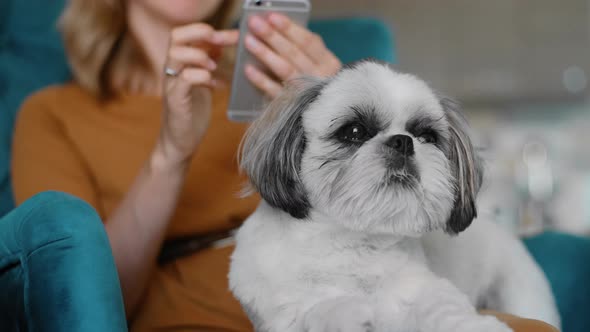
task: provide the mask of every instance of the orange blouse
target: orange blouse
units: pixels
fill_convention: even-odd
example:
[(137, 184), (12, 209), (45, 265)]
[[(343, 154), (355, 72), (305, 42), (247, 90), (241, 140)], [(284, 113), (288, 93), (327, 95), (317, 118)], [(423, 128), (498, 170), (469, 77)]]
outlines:
[[(107, 220), (127, 192), (143, 164), (147, 161), (159, 134), (161, 114), (161, 98), (151, 96), (127, 95), (102, 103), (75, 84), (46, 88), (30, 97), (23, 105), (16, 125), (13, 150), (12, 179), (16, 199), (19, 204), (36, 193), (47, 190), (59, 190), (78, 196), (96, 208), (103, 220)], [(156, 271), (145, 300), (133, 325), (133, 330), (142, 331), (159, 328), (181, 331), (231, 330), (240, 331), (249, 330), (250, 326), (239, 306), (227, 289), (227, 271), (232, 247), (209, 249), (175, 261)], [(168, 231), (168, 237), (203, 233), (236, 227), (252, 212), (258, 201), (257, 197), (242, 199), (237, 196), (247, 179), (239, 175), (236, 156), (239, 143), (247, 126), (229, 121), (226, 116), (228, 90), (220, 90), (213, 93), (213, 112), (210, 126), (193, 159), (179, 202)]]
[[(16, 127), (13, 151), (13, 180), (15, 196), (18, 204), (40, 191), (49, 190), (65, 191), (81, 198), (96, 208), (103, 219), (108, 219), (128, 190), (143, 164), (147, 161), (159, 134), (161, 113), (161, 100), (157, 97), (135, 95), (122, 97), (102, 104), (75, 84), (48, 88), (29, 98), (22, 107)], [(214, 231), (236, 226), (251, 212), (256, 202), (256, 198), (240, 199), (238, 194), (246, 179), (238, 174), (236, 154), (237, 148), (246, 128), (244, 124), (230, 122), (226, 117), (227, 89), (214, 93), (211, 125), (193, 160), (174, 216), (168, 232), (169, 237)]]

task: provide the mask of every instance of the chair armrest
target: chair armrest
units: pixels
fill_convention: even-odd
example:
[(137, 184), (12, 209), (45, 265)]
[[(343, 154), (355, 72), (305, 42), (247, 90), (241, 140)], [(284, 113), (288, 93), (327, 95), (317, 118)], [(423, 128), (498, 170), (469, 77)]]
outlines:
[(539, 235), (524, 239), (525, 244), (530, 252), (547, 276), (556, 299), (562, 322), (563, 331), (572, 332), (587, 332), (590, 325), (590, 316), (587, 311), (590, 306), (590, 239), (578, 236), (555, 232), (546, 232)]
[(108, 239), (102, 223), (94, 209), (84, 202), (67, 194), (55, 192), (44, 192), (33, 197), (0, 220), (0, 295), (0, 331), (50, 331), (54, 332), (77, 331), (127, 331), (125, 315), (119, 281)]

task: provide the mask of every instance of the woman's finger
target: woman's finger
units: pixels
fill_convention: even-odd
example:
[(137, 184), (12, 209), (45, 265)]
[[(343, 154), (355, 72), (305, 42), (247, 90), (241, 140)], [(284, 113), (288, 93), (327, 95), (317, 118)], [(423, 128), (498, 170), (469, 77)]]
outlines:
[(204, 69), (196, 68), (185, 68), (180, 74), (180, 79), (192, 85), (208, 85), (212, 84), (212, 76), (211, 72)]
[(329, 70), (338, 70), (340, 66), (340, 62), (326, 47), (321, 37), (305, 28), (293, 22), (287, 17), (281, 14), (275, 13), (271, 13), (268, 17), (269, 23), (288, 39), (294, 43), (310, 57), (312, 61), (323, 66), (329, 66)]
[(239, 37), (239, 31), (234, 29), (230, 30), (219, 30), (214, 32), (209, 41), (211, 43), (218, 46), (233, 46), (237, 45)]
[(171, 44), (174, 45), (182, 45), (198, 43), (207, 43), (218, 46), (233, 46), (237, 44), (239, 37), (239, 31), (234, 29), (228, 30), (214, 30), (210, 25), (203, 23), (192, 24), (183, 26), (173, 29), (170, 36)]
[(214, 35), (215, 31), (210, 25), (203, 23), (195, 23), (193, 24), (187, 25), (176, 28), (171, 31), (170, 37), (170, 41), (171, 45), (185, 45), (193, 43), (204, 42), (209, 42)]
[(216, 84), (210, 72), (204, 69), (198, 68), (186, 68), (179, 73), (180, 74), (167, 82), (166, 89), (168, 96), (184, 96), (188, 94), (193, 87), (200, 87), (215, 88)]
[(269, 96), (273, 98), (277, 96), (281, 92), (282, 86), (258, 69), (250, 64), (245, 65), (245, 73), (247, 78), (259, 89), (265, 93)]
[(298, 72), (294, 66), (289, 62), (277, 54), (262, 42), (251, 35), (246, 35), (245, 42), (246, 48), (253, 54), (281, 80), (286, 80), (292, 78), (298, 74)]
[(187, 67), (201, 67), (211, 71), (215, 70), (217, 66), (215, 62), (211, 59), (207, 53), (200, 49), (188, 46), (173, 46), (169, 49), (166, 68), (167, 67), (177, 71), (180, 71)]
[(279, 55), (290, 62), (302, 72), (314, 75), (316, 67), (311, 59), (295, 44), (281, 34), (261, 17), (257, 16), (253, 16), (249, 20), (248, 24), (251, 31)]

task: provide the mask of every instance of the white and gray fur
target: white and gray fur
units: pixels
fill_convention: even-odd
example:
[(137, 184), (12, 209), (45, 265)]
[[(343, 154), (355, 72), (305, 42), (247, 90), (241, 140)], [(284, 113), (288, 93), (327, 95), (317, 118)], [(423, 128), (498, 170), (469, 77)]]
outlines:
[(510, 331), (508, 327), (491, 317), (478, 315), (475, 306), (543, 320), (559, 327), (559, 318), (549, 286), (542, 272), (518, 240), (483, 217), (468, 228), (476, 216), (476, 196), (483, 179), (483, 168), (471, 142), (466, 122), (455, 103), (434, 93), (425, 83), (414, 76), (393, 71), (388, 66), (371, 62), (360, 62), (344, 69), (330, 79), (304, 78), (291, 83), (250, 128), (242, 145), (241, 165), (249, 177), (252, 187), (262, 195), (263, 202), (238, 231), (229, 277), (231, 289), (247, 312), (257, 331), (434, 331)]

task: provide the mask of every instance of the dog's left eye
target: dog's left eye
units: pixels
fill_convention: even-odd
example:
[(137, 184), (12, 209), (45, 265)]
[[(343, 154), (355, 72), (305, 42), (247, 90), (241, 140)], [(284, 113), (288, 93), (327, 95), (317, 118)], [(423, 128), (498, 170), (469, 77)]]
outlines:
[(423, 143), (428, 144), (433, 144), (437, 143), (437, 137), (435, 133), (428, 131), (418, 135), (418, 140)]
[(362, 143), (369, 139), (369, 135), (368, 132), (364, 126), (358, 123), (353, 123), (343, 127), (339, 130), (337, 135), (339, 140), (346, 142), (355, 143)]

